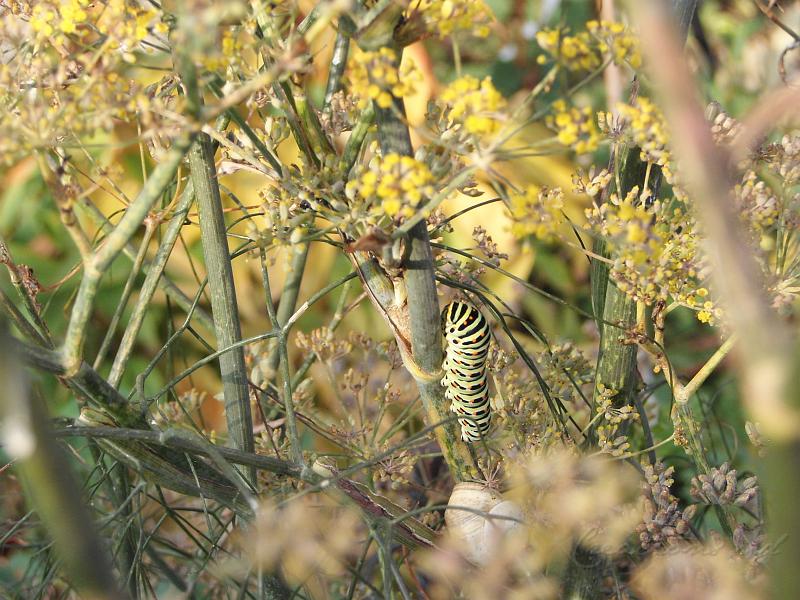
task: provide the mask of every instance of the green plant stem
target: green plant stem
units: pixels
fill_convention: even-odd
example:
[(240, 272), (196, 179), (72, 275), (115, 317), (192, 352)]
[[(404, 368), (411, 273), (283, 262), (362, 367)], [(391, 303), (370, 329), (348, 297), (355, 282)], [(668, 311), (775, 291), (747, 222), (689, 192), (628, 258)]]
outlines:
[(108, 412), (121, 425), (131, 427), (146, 427), (146, 423), (140, 413), (134, 409), (122, 395), (84, 361), (76, 373), (68, 374), (62, 355), (57, 351), (33, 345), (10, 337), (8, 342), (15, 355), (19, 356), (22, 362), (28, 365), (53, 374), (61, 379), (65, 383), (80, 397), (99, 409)]
[(52, 344), (49, 339), (45, 337), (34, 324), (30, 322), (26, 316), (20, 311), (14, 303), (7, 295), (4, 290), (0, 289), (0, 305), (10, 318), (17, 329), (32, 341), (42, 346), (52, 349)]
[(375, 120), (375, 112), (373, 104), (371, 102), (361, 114), (347, 141), (339, 163), (339, 170), (345, 180), (357, 161), (366, 137)]
[[(596, 414), (598, 398), (604, 389), (615, 391), (614, 404), (618, 407), (634, 404), (635, 384), (637, 379), (636, 346), (625, 339), (636, 326), (636, 302), (619, 288), (610, 278), (610, 268), (608, 262), (592, 259), (590, 273), (593, 305), (600, 334), (600, 343), (592, 405), (592, 419)], [(620, 197), (624, 197), (637, 185), (641, 191), (648, 165), (639, 158), (639, 148), (623, 148), (619, 154), (622, 162), (614, 168), (620, 172), (620, 189), (615, 190)], [(613, 258), (606, 243), (597, 239), (593, 249), (594, 253), (605, 258)], [(650, 174), (649, 187), (657, 192), (660, 181), (660, 173), (654, 167)], [(587, 441), (596, 443), (595, 425), (587, 430)]]
[(716, 368), (728, 355), (735, 345), (738, 339), (737, 334), (732, 334), (726, 339), (714, 353), (695, 374), (687, 384), (679, 386), (674, 392), (676, 404), (685, 404), (698, 391), (701, 386)]
[(145, 232), (137, 254), (121, 295), (103, 340), (93, 363), (93, 367), (96, 371), (100, 367), (113, 340), (115, 332), (130, 297), (134, 289), (136, 280), (140, 274), (146, 255), (148, 247), (156, 228), (155, 222), (147, 222), (145, 225)]
[[(202, 245), (208, 276), (208, 281), (214, 324), (218, 346), (224, 348), (232, 346), (241, 340), (241, 331), (232, 268), (220, 193), (210, 138), (202, 132), (189, 152), (191, 176), (198, 205)], [(249, 452), (253, 452), (254, 446), (249, 394), (243, 348), (238, 347), (220, 356), (219, 360), (228, 432), (234, 447)], [(255, 481), (255, 472), (251, 469), (247, 477), (250, 482)]]
[(321, 156), (330, 155), (335, 155), (335, 151), (330, 141), (324, 132), (316, 112), (309, 104), (305, 93), (298, 92), (293, 94), (293, 98), (297, 113), (301, 121), (304, 130), (309, 139), (316, 154)]
[[(190, 182), (184, 190), (167, 225), (165, 232), (158, 249), (140, 289), (138, 297), (121, 340), (109, 374), (109, 381), (114, 387), (118, 387), (134, 346), (135, 341), (141, 329), (146, 313), (157, 287), (161, 281), (167, 263), (194, 200), (194, 187)], [(192, 304), (185, 309), (190, 312)]]
[[(253, 518), (253, 508), (238, 483), (239, 474), (233, 478), (216, 467), (185, 452), (178, 451), (167, 445), (161, 445), (154, 448), (133, 436), (129, 435), (122, 438), (116, 437), (97, 437), (97, 443), (103, 451), (150, 482), (186, 495), (214, 500), (232, 509), (246, 521)], [(89, 427), (113, 425), (104, 413), (84, 408), (78, 422)], [(159, 438), (167, 440), (181, 437), (180, 433), (167, 430), (158, 432), (144, 432), (157, 434)], [(208, 447), (205, 453), (213, 460), (216, 456)]]
[[(127, 467), (119, 462), (109, 475), (107, 487), (115, 507), (120, 507), (119, 514), (122, 520), (127, 522), (131, 525), (115, 532), (120, 548), (117, 560), (120, 572), (127, 584), (128, 592), (132, 598), (139, 598), (136, 573), (140, 571), (139, 565), (137, 561), (136, 538), (142, 534), (139, 520), (134, 516), (131, 503), (125, 501), (131, 492)], [(93, 455), (97, 463), (103, 460), (103, 455), (92, 439)]]
[(7, 245), (4, 239), (0, 235), (0, 258), (9, 272), (12, 284), (17, 291), (32, 321), (32, 325), (38, 330), (40, 336), (44, 339), (48, 340), (48, 345), (51, 345), (51, 338), (49, 330), (46, 324), (39, 313), (39, 309), (34, 298), (26, 288), (23, 275), (20, 271), (19, 267), (14, 263)]
[[(688, 402), (676, 405), (674, 411), (674, 421), (682, 428), (687, 440), (690, 456), (698, 471), (707, 474), (711, 474), (712, 468), (706, 457), (708, 452), (703, 443), (701, 429)], [(714, 509), (724, 534), (730, 539), (737, 521), (731, 506), (714, 505)]]
[(281, 374), (283, 381), (283, 396), (286, 421), (286, 431), (290, 444), (290, 452), (293, 462), (298, 465), (302, 464), (302, 450), (297, 425), (292, 394), (292, 384), (289, 363), (287, 344), (287, 333), (288, 329), (280, 324), (272, 298), (265, 250), (260, 248), (262, 280), (265, 292), (268, 314), (274, 331), (278, 331), (277, 344)]
[(284, 113), (293, 136), (299, 148), (306, 157), (313, 168), (318, 168), (320, 165), (320, 161), (308, 132), (303, 123), (300, 117), (293, 93), (290, 85), (285, 82), (273, 84), (272, 89), (276, 96), (286, 109)]
[[(126, 466), (140, 473), (148, 480), (181, 493), (214, 499), (237, 510), (245, 517), (252, 509), (243, 501), (241, 493), (223, 474), (203, 462), (188, 462), (186, 457), (173, 451), (156, 452), (139, 442), (137, 434), (130, 435), (100, 443), (101, 449)], [(151, 431), (141, 412), (137, 410), (114, 388), (84, 362), (76, 375), (65, 377), (66, 372), (61, 355), (57, 352), (31, 346), (10, 337), (7, 345), (23, 362), (61, 377), (79, 395), (87, 399), (96, 409), (82, 409), (81, 420), (90, 425), (118, 424), (131, 429), (113, 428), (124, 432), (141, 431), (143, 436), (153, 434), (162, 439), (170, 438), (169, 433)], [(192, 469), (187, 473), (187, 465)]]
[[(84, 426), (78, 425), (54, 430), (54, 435), (61, 437), (76, 436), (101, 439), (112, 439), (122, 441), (136, 441), (193, 453), (202, 456), (209, 456), (210, 442), (202, 441), (196, 436), (165, 435), (165, 431), (159, 431), (125, 428), (109, 426)], [(280, 475), (296, 478), (300, 478), (302, 473), (301, 467), (280, 459), (216, 445), (213, 449), (228, 462), (244, 465)]]
[[(109, 381), (114, 387), (118, 387), (134, 346), (135, 341), (140, 331), (153, 296), (158, 286), (163, 284), (165, 278), (164, 271), (175, 244), (185, 223), (194, 200), (194, 188), (192, 182), (188, 181), (176, 205), (158, 249), (139, 292), (136, 304), (133, 309), (112, 365), (109, 377)], [(186, 297), (186, 303), (181, 304), (189, 317), (201, 315), (200, 321), (209, 329), (213, 329), (213, 322), (195, 302)], [(230, 121), (226, 116), (220, 116), (215, 125), (217, 131), (224, 131)], [(96, 360), (95, 369), (100, 368)], [(214, 143), (211, 150), (215, 149)]]
[[(427, 418), (428, 423), (439, 423), (447, 421), (449, 410), (442, 387), (436, 374), (441, 372), (443, 357), (440, 327), (440, 312), (436, 287), (432, 252), (426, 223), (423, 219), (408, 231), (406, 242), (409, 246), (408, 257), (404, 264), (403, 277), (408, 305), (412, 356), (417, 368), (428, 375), (424, 378), (415, 377)], [(402, 99), (395, 98), (394, 105), (387, 109), (376, 108), (376, 113), (380, 145), (383, 154), (396, 153), (410, 157), (414, 154), (407, 125), (404, 121), (405, 110)], [(435, 430), (435, 434), (453, 477), (457, 481), (473, 480), (477, 475), (468, 447), (461, 441), (459, 425), (451, 420)], [(400, 50), (396, 49), (399, 62)]]
[[(278, 176), (282, 173), (282, 166), (271, 150), (266, 145), (263, 140), (234, 108), (230, 108), (226, 113), (229, 117), (242, 131), (275, 171)], [(212, 81), (208, 84), (210, 88), (218, 98), (223, 98), (223, 92), (222, 87), (218, 81)]]
[[(617, 392), (615, 405), (634, 405), (635, 382), (638, 375), (636, 363), (636, 346), (626, 342), (625, 337), (636, 325), (636, 303), (627, 296), (610, 280), (608, 263), (592, 259), (590, 275), (593, 310), (596, 316), (601, 339), (597, 365), (591, 417), (595, 417), (600, 384)], [(601, 597), (600, 587), (591, 584), (603, 570), (602, 561), (593, 566), (594, 560), (576, 560), (581, 555), (575, 554), (571, 560), (565, 575), (566, 587), (573, 592), (573, 598), (592, 599)], [(641, 191), (645, 181), (646, 165), (640, 160), (638, 147), (624, 148), (622, 153), (617, 146), (614, 152), (615, 161), (613, 170), (620, 175), (615, 179), (617, 192), (622, 198), (633, 186), (638, 185)], [(682, 40), (685, 40), (695, 10), (696, 0), (671, 0), (672, 12), (680, 19)], [(657, 194), (661, 179), (660, 169), (653, 167), (647, 183), (650, 189)], [(595, 254), (608, 258), (611, 254), (605, 242), (598, 242), (593, 248)], [(587, 441), (592, 442), (597, 441), (593, 426), (587, 433)], [(591, 555), (591, 551), (576, 547), (576, 552)]]
[[(177, 285), (164, 275), (158, 279), (158, 286), (162, 288), (165, 294), (183, 310), (188, 312), (192, 310), (193, 300), (181, 290)], [(86, 198), (80, 205), (91, 219), (107, 234), (113, 230), (113, 225), (98, 208)], [(213, 322), (210, 316), (203, 309), (195, 307), (192, 313), (196, 321), (209, 331), (213, 331)], [(136, 252), (132, 245), (126, 244), (123, 248), (123, 254), (131, 260), (135, 260)], [(150, 267), (146, 261), (143, 267), (144, 273), (149, 273)]]
[[(79, 489), (72, 477), (69, 466), (61, 450), (55, 443), (49, 430), (45, 410), (39, 399), (31, 396), (24, 378), (24, 372), (6, 339), (0, 339), (0, 379), (4, 392), (0, 396), (0, 422), (5, 452), (9, 454), (23, 482), (26, 494), (53, 539), (57, 553), (62, 563), (62, 573), (85, 598), (113, 600), (126, 597), (114, 580), (108, 552), (100, 541)], [(4, 330), (0, 335), (5, 338), (7, 334)]]
[[(276, 321), (273, 325), (276, 331), (285, 326), (295, 311), (297, 301), (310, 246), (309, 242), (292, 246), (292, 257), (290, 267), (290, 271), (287, 275), (282, 291), (276, 314)], [(267, 362), (267, 369), (268, 373), (274, 373), (279, 365), (280, 357), (280, 344), (270, 352)], [(269, 296), (269, 302), (273, 301)]]
[[(323, 111), (330, 112), (332, 98), (338, 92), (341, 87), (341, 77), (345, 70), (348, 58), (350, 45), (350, 34), (340, 23), (335, 42), (328, 76), (323, 104)], [(344, 16), (339, 18), (342, 20), (348, 17)]]
[(65, 339), (61, 351), (64, 357), (67, 374), (75, 374), (80, 367), (87, 330), (100, 280), (117, 255), (127, 245), (167, 186), (171, 183), (182, 160), (193, 140), (193, 136), (184, 134), (175, 139), (172, 147), (163, 159), (153, 171), (137, 197), (130, 205), (117, 226), (108, 234), (103, 244), (84, 264), (84, 271), (80, 286), (72, 309)]

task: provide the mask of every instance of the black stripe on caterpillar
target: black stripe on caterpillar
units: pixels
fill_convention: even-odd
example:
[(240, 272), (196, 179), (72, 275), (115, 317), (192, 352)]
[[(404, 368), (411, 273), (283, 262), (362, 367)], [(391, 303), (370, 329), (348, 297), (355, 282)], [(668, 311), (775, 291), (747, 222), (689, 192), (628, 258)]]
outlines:
[(489, 401), (486, 368), (490, 339), (488, 322), (480, 311), (474, 306), (465, 302), (457, 301), (449, 304), (442, 310), (442, 327), (447, 346), (443, 368), (445, 374), (441, 382), (446, 388), (445, 397), (451, 401), (450, 409), (458, 415), (472, 418), (459, 418), (462, 440), (469, 443), (477, 442), (488, 433), (491, 422), (491, 413)]

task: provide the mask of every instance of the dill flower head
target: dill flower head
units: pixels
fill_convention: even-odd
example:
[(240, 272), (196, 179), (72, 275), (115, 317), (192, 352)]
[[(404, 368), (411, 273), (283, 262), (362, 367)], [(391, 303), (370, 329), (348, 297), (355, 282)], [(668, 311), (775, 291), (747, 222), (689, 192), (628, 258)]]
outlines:
[(618, 112), (626, 121), (626, 131), (633, 143), (641, 149), (641, 159), (646, 162), (657, 164), (663, 167), (668, 165), (670, 154), (667, 147), (669, 142), (666, 123), (660, 109), (649, 99), (640, 96), (631, 104), (619, 103), (617, 107)]
[(583, 194), (593, 198), (602, 192), (612, 179), (612, 174), (606, 169), (602, 169), (598, 172), (593, 165), (587, 174), (579, 170), (572, 178), (573, 188), (574, 193)]
[(780, 215), (780, 208), (778, 199), (768, 185), (758, 177), (754, 171), (747, 171), (743, 177), (740, 183), (735, 186), (734, 195), (741, 219), (752, 235), (760, 237), (764, 232), (775, 224)]
[(617, 22), (592, 20), (587, 23), (587, 31), (595, 38), (598, 49), (602, 54), (610, 55), (611, 59), (617, 64), (627, 63), (634, 69), (640, 68), (642, 61), (638, 39), (624, 24)]
[(783, 136), (779, 143), (773, 146), (775, 151), (770, 162), (772, 167), (784, 181), (784, 186), (787, 187), (794, 185), (800, 181), (800, 134), (796, 132)]
[(697, 312), (697, 318), (702, 322), (713, 323), (721, 313), (702, 283), (708, 278), (710, 269), (708, 259), (701, 249), (695, 220), (687, 211), (671, 202), (653, 201), (642, 197), (637, 187), (633, 187), (623, 199), (614, 192), (608, 202), (586, 210), (587, 227), (606, 240), (613, 252), (614, 260), (609, 274), (621, 290), (636, 300), (651, 304), (658, 300), (672, 299), (680, 304)]
[[(543, 29), (536, 34), (536, 40), (540, 47), (558, 63), (570, 71), (591, 70), (598, 68), (602, 63), (601, 56), (593, 44), (593, 40), (587, 32), (580, 32), (575, 36), (567, 35), (569, 29)], [(543, 65), (547, 60), (545, 55), (540, 55), (536, 61)]]
[(595, 151), (598, 147), (601, 137), (593, 116), (592, 110), (588, 107), (580, 108), (567, 106), (566, 102), (560, 99), (553, 103), (553, 115), (547, 117), (546, 124), (557, 133), (557, 139), (563, 145), (569, 147), (578, 154), (587, 154)]
[(690, 506), (684, 510), (680, 510), (678, 500), (671, 492), (671, 488), (674, 483), (673, 477), (674, 467), (667, 467), (660, 462), (653, 465), (644, 465), (645, 481), (642, 485), (642, 490), (644, 498), (644, 510), (643, 521), (637, 528), (641, 545), (644, 550), (657, 549), (692, 537), (690, 523), (697, 506)]
[(398, 58), (397, 53), (389, 48), (383, 47), (376, 51), (356, 51), (350, 60), (348, 76), (352, 92), (361, 97), (360, 108), (365, 108), (369, 100), (373, 100), (381, 108), (387, 109), (392, 106), (393, 97), (399, 98), (413, 94), (422, 77), (420, 72), (413, 61), (405, 60), (397, 67)]
[(480, 37), (486, 37), (489, 33), (489, 23), (494, 19), (491, 11), (482, 0), (420, 0), (412, 2), (404, 17), (410, 21), (420, 21), (426, 32), (444, 38), (457, 33), (467, 33)]
[(564, 196), (561, 188), (552, 188), (529, 185), (523, 193), (512, 196), (510, 209), (513, 222), (511, 230), (514, 235), (520, 238), (532, 235), (542, 240), (552, 240), (557, 237), (558, 227), (565, 221), (562, 212), (564, 204)]
[[(551, 29), (543, 29), (536, 34), (536, 41), (545, 53), (550, 55), (555, 62), (570, 71), (590, 71), (600, 68), (606, 60), (619, 64), (626, 64), (635, 69), (640, 68), (642, 62), (638, 39), (623, 23), (594, 20), (587, 22), (587, 30), (571, 35), (569, 28)], [(547, 58), (544, 53), (536, 59), (539, 64), (547, 63)]]
[(501, 124), (502, 112), (506, 107), (506, 100), (494, 86), (490, 78), (486, 77), (481, 81), (474, 77), (468, 75), (459, 78), (448, 85), (440, 95), (440, 101), (449, 107), (448, 117), (455, 122), (463, 124), (464, 128), (470, 133), (477, 136), (495, 134), (499, 129)]
[(97, 39), (98, 34), (104, 37), (103, 42), (109, 48), (131, 52), (152, 33), (163, 34), (167, 31), (166, 25), (160, 21), (160, 12), (122, 0), (110, 0), (104, 3), (94, 3), (89, 0), (67, 0), (57, 1), (45, 0), (40, 2), (20, 3), (21, 14), (27, 17), (38, 44), (60, 48), (70, 47), (72, 40), (90, 44)]
[(346, 196), (356, 204), (360, 202), (374, 224), (385, 216), (395, 219), (412, 217), (426, 198), (430, 198), (435, 192), (432, 174), (425, 164), (411, 157), (391, 153), (384, 156), (377, 156), (358, 177), (349, 181), (346, 187)]

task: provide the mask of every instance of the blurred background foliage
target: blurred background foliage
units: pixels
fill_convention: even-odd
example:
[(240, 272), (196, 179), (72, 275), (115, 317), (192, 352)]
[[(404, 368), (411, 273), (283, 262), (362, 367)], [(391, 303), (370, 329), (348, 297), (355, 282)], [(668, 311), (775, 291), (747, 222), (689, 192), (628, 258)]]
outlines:
[[(423, 81), (405, 102), (410, 125), (422, 125), (428, 103), (459, 73), (490, 78), (513, 106), (539, 82), (546, 70), (536, 59), (543, 54), (534, 37), (544, 27), (567, 27), (575, 31), (599, 14), (597, 3), (583, 0), (487, 0), (496, 20), (487, 38), (443, 40), (434, 37), (410, 46), (404, 55), (421, 69)], [(552, 345), (570, 342), (594, 362), (599, 337), (595, 325), (573, 309), (591, 313), (588, 259), (582, 252), (559, 242), (515, 240), (507, 214), (492, 204), (460, 216), (444, 239), (451, 247), (474, 249), (473, 229), (483, 226), (507, 258), (502, 268), (564, 301), (559, 304), (541, 295), (528, 293), (519, 283), (490, 270), (481, 275), (482, 282), (545, 335)], [(786, 45), (786, 35), (766, 19), (752, 0), (703, 0), (687, 49), (704, 96), (718, 100), (733, 117), (744, 114), (763, 90), (781, 83), (776, 64)], [(44, 316), (55, 339), (63, 337), (79, 281), (80, 255), (61, 224), (59, 209), (42, 179), (36, 160), (30, 156), (0, 170), (0, 233), (16, 263), (30, 266), (39, 285)], [(127, 200), (135, 196), (153, 163), (137, 142), (136, 124), (116, 122), (113, 129), (97, 132), (76, 164), (100, 164), (119, 187), (114, 190), (99, 180), (89, 197), (113, 223), (119, 219)], [(741, 473), (752, 471), (755, 450), (745, 435), (745, 421), (728, 361), (708, 381), (694, 402), (707, 428), (711, 465), (734, 462)], [(32, 560), (41, 550), (17, 524), (28, 512), (17, 482), (1, 449), (2, 464), (0, 584), (10, 596), (26, 597), (18, 583), (31, 578)], [(609, 152), (603, 146), (594, 156), (563, 154), (521, 157), (498, 166), (498, 172), (520, 187), (532, 184), (571, 189), (572, 174), (579, 168), (606, 164)], [(718, 330), (697, 320), (692, 312), (678, 309), (668, 315), (669, 355), (678, 377), (687, 381), (719, 345)], [(119, 389), (134, 390), (136, 374), (144, 371), (184, 317), (159, 289), (150, 306)], [(234, 259), (235, 279), (244, 338), (271, 330), (264, 301), (259, 260), (248, 254)], [(94, 357), (110, 323), (129, 274), (130, 258), (119, 256), (101, 282), (84, 355)], [(192, 295), (205, 274), (195, 207), (165, 270), (175, 283)], [(225, 434), (218, 370), (212, 365), (195, 371), (175, 388), (174, 395), (195, 394), (205, 430)], [(332, 281), (351, 272), (350, 262), (336, 247), (312, 243), (297, 305)], [(314, 396), (324, 424), (348, 430), (338, 391), (331, 384), (330, 362), (322, 361), (311, 366), (309, 397)], [(209, 349), (188, 335), (181, 344), (173, 345), (146, 380), (146, 392), (153, 395), (175, 374), (205, 356)], [(363, 301), (346, 314), (335, 338), (353, 341), (352, 335), (367, 332), (379, 343), (393, 338), (370, 304)], [(321, 107), (334, 35), (332, 29), (317, 37), (310, 51), (315, 58), (305, 84), (311, 102)], [(52, 417), (78, 417), (76, 398), (54, 378), (33, 374), (38, 395), (45, 398)], [(220, 177), (220, 183), (245, 206), (258, 209), (261, 177), (239, 170)], [(296, 330), (305, 334), (328, 323), (340, 300), (338, 291), (323, 298), (302, 315)], [(691, 471), (680, 468), (688, 461), (684, 451), (669, 444), (659, 449), (659, 459), (676, 468), (674, 494), (688, 501)], [(575, 104), (607, 110), (602, 76), (577, 90)], [(284, 248), (274, 252), (270, 280), (274, 298), (277, 302), (290, 266), (290, 251)], [(148, 86), (161, 78), (165, 57), (143, 57), (153, 69), (132, 68), (125, 74)], [(652, 396), (646, 404), (666, 417), (672, 394), (661, 378), (652, 378)], [(539, 121), (521, 126), (513, 141), (522, 146), (533, 145), (551, 134)], [(577, 226), (582, 225), (588, 198), (567, 192), (565, 211)], [(390, 373), (385, 361), (374, 358), (373, 379), (392, 378), (403, 388), (413, 385), (406, 373)], [(320, 456), (341, 450), (306, 431), (306, 450)], [(282, 162), (296, 162), (299, 150), (290, 136), (276, 149)], [(542, 100), (552, 100), (581, 77), (561, 72), (562, 80)], [(296, 368), (313, 349), (290, 342), (289, 359)], [(659, 441), (672, 435), (672, 422), (664, 417), (654, 423), (653, 436)], [(783, 21), (800, 25), (800, 6), (784, 1)], [(518, 324), (510, 325), (532, 352), (543, 348)], [(85, 448), (74, 456), (77, 470), (90, 468)], [(448, 215), (463, 207), (462, 198), (448, 200), (442, 207)], [(81, 216), (83, 227), (99, 240), (98, 226)], [(247, 222), (231, 227), (232, 237), (249, 234)], [(494, 192), (489, 181), (477, 181), (486, 199)], [(239, 215), (226, 191), (223, 196), (230, 215)], [(787, 57), (786, 69), (794, 73), (798, 53)], [(313, 8), (313, 2), (301, 1), (299, 18)], [(15, 293), (5, 276), (0, 284), (10, 297)], [(359, 296), (354, 286), (347, 291), (347, 304)], [(173, 526), (166, 536), (181, 539), (179, 527)], [(260, 355), (254, 350), (248, 359), (252, 368)], [(347, 366), (338, 365), (335, 380), (343, 376)], [(127, 323), (132, 305), (123, 312), (122, 323)], [(141, 233), (131, 241), (135, 248), (141, 241)], [(412, 127), (413, 142), (422, 141)], [(397, 417), (402, 407), (389, 406)], [(199, 305), (209, 310), (207, 297)], [(375, 346), (362, 350), (367, 357)], [(387, 419), (383, 433), (390, 433)]]
[[(490, 37), (453, 45), (432, 39), (412, 45), (406, 52), (423, 71), (424, 83), (406, 103), (410, 124), (422, 123), (429, 98), (455, 77), (454, 51), (460, 54), (463, 73), (492, 77), (495, 86), (509, 98), (525, 93), (540, 79), (542, 68), (535, 60), (542, 53), (534, 38), (540, 27), (561, 25), (577, 29), (597, 14), (593, 3), (580, 0), (488, 1), (497, 21)], [(717, 99), (733, 117), (743, 115), (760, 92), (780, 81), (775, 65), (785, 46), (785, 35), (769, 23), (752, 1), (702, 1), (698, 11), (703, 40), (690, 36), (689, 51), (707, 96)], [(79, 254), (62, 227), (57, 208), (42, 179), (34, 157), (3, 170), (0, 231), (17, 263), (30, 265), (42, 287), (47, 321), (56, 337), (63, 332), (76, 285)], [(558, 244), (535, 243), (520, 247), (510, 234), (506, 215), (490, 206), (472, 211), (453, 223), (455, 230), (447, 239), (455, 247), (469, 247), (474, 226), (485, 225), (502, 252), (510, 254), (504, 268), (563, 299), (566, 303), (589, 311), (587, 258)], [(551, 341), (571, 340), (590, 352), (596, 342), (593, 333), (573, 310), (534, 294), (523, 294), (513, 282), (499, 274), (487, 272), (483, 282), (533, 322)], [(126, 143), (136, 136), (130, 126), (120, 122), (114, 130), (99, 134), (92, 151), (94, 161), (115, 170), (120, 189), (131, 197), (141, 184), (142, 166), (139, 146)], [(570, 189), (572, 172), (583, 163), (603, 164), (602, 150), (597, 158), (585, 156), (577, 163), (567, 155), (524, 157), (501, 166), (502, 173), (521, 186), (532, 183)], [(671, 355), (681, 373), (689, 373), (716, 343), (715, 331), (696, 322), (692, 315), (675, 311)], [(266, 331), (269, 325), (260, 290), (260, 275), (258, 263), (243, 257), (235, 262), (237, 290), (245, 337)], [(160, 290), (149, 310), (122, 387), (133, 388), (133, 375), (145, 368), (170, 328), (170, 307)], [(334, 248), (314, 244), (302, 285), (301, 300), (347, 269), (347, 261)], [(178, 283), (196, 282), (203, 272), (198, 229), (191, 225), (182, 229), (180, 247), (171, 257), (167, 271)], [(93, 325), (101, 332), (109, 323), (126, 281), (130, 259), (120, 256), (103, 281)], [(324, 93), (327, 58), (332, 46), (332, 34), (321, 36), (314, 51), (316, 69), (309, 79), (308, 94), (319, 104)], [(240, 172), (220, 179), (245, 205), (259, 205), (257, 177)], [(347, 315), (341, 331), (377, 331), (385, 328), (367, 304)], [(723, 372), (719, 372), (719, 390), (707, 402), (738, 425), (742, 425)], [(53, 410), (64, 416), (77, 416), (73, 398), (54, 381), (43, 382)], [(299, 327), (305, 331), (321, 326), (332, 311), (331, 300), (323, 300), (303, 316)], [(90, 198), (113, 221), (124, 207), (118, 195), (97, 189)], [(577, 103), (603, 110), (604, 93), (601, 79), (582, 89)], [(211, 367), (194, 374), (186, 386), (208, 390), (211, 405), (218, 386)], [(584, 199), (573, 196), (565, 210), (577, 224), (583, 220)], [(518, 133), (524, 145), (542, 138), (544, 131), (535, 123)], [(280, 147), (280, 156), (290, 162), (298, 151), (291, 137)], [(180, 347), (187, 365), (200, 356), (201, 348)], [(146, 85), (160, 78), (157, 71), (134, 70)], [(273, 289), (277, 301), (286, 271), (275, 269)], [(157, 368), (147, 381), (154, 391), (166, 382)], [(221, 426), (219, 411), (209, 407), (209, 421)], [(95, 353), (102, 338), (89, 339), (88, 355)], [(790, 24), (797, 9), (788, 5), (786, 19)], [(279, 267), (289, 262), (285, 256), (276, 260)], [(1, 283), (11, 293), (8, 280)], [(196, 210), (189, 219), (196, 224)]]

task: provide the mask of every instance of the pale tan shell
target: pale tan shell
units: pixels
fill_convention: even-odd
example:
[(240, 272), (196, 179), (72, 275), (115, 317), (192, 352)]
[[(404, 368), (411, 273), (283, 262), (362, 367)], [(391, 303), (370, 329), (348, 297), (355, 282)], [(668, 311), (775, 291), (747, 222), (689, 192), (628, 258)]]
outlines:
[[(514, 521), (508, 520), (494, 520), (476, 512), (508, 516), (521, 519), (522, 513), (518, 506), (512, 502), (503, 500), (500, 494), (478, 483), (465, 482), (456, 484), (448, 502), (448, 506), (453, 506), (445, 511), (445, 521), (450, 534), (463, 541), (462, 548), (465, 556), (471, 561), (478, 564), (485, 564), (507, 531), (519, 524)], [(469, 507), (472, 511), (460, 510), (455, 507)]]

